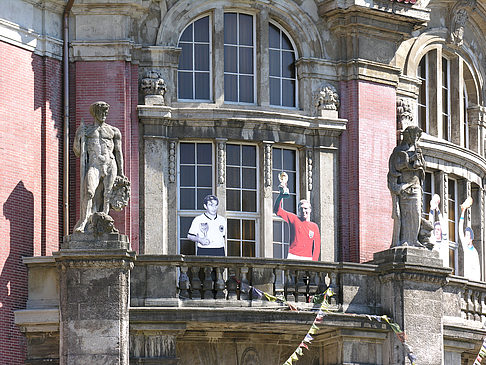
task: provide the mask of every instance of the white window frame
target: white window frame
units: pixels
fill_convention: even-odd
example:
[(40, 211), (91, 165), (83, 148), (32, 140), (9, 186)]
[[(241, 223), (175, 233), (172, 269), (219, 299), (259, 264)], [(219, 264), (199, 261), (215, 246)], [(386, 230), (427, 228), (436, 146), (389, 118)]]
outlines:
[[(469, 134), (468, 115), (468, 107), (469, 103), (468, 100), (468, 96), (465, 82), (463, 82), (463, 119), (464, 141), (464, 147), (467, 149), (471, 148), (470, 147)], [(461, 79), (464, 80), (464, 74)]]
[[(299, 93), (297, 72), (297, 68), (294, 64), (295, 70), (295, 79), (280, 77), (278, 77), (280, 81), (280, 104), (282, 104), (282, 90), (283, 92), (282, 83), (283, 80), (291, 80), (295, 81), (295, 90), (294, 99), (295, 107), (289, 107), (287, 106), (270, 104), (271, 107), (293, 110), (299, 108), (298, 100), (300, 99), (298, 97)], [(279, 29), (283, 33), (284, 33), (289, 40), (292, 46), (294, 54), (295, 62), (298, 59), (297, 48), (294, 41), (288, 32), (278, 23), (270, 19), (269, 24), (273, 25)], [(280, 51), (280, 73), (282, 69), (282, 44), (280, 44), (280, 49), (271, 48), (268, 44), (267, 47), (269, 51), (268, 57), (270, 63), (270, 50), (276, 50)], [(274, 78), (278, 78), (269, 74), (269, 81), (272, 77)], [(270, 65), (267, 66), (270, 68)]]
[[(237, 14), (237, 45), (236, 43), (237, 51), (237, 67), (238, 71), (236, 73), (232, 72), (228, 72), (224, 71), (224, 61), (223, 64), (223, 79), (226, 74), (231, 75), (236, 75), (237, 79), (237, 97), (238, 101), (228, 101), (224, 96), (223, 98), (225, 104), (252, 105), (256, 105), (256, 101), (258, 100), (257, 93), (257, 76), (260, 77), (256, 72), (256, 65), (257, 61), (256, 52), (257, 47), (256, 40), (256, 18), (255, 14), (244, 12), (237, 10), (228, 10), (230, 9), (224, 11), (224, 14), (233, 13)], [(252, 27), (253, 69), (253, 102), (240, 102), (239, 82), (239, 75), (248, 76), (250, 74), (240, 74), (239, 69), (239, 52), (240, 48), (239, 31), (239, 14), (248, 15), (252, 17)], [(224, 43), (224, 25), (223, 28), (223, 58), (224, 56), (224, 47), (228, 45), (229, 46), (236, 46), (233, 44), (228, 44)], [(225, 93), (224, 81), (223, 82), (223, 97)], [(245, 45), (245, 49), (250, 47)]]
[(420, 106), (424, 107), (426, 112), (425, 115), (425, 133), (430, 134), (429, 108), (430, 105), (429, 94), (430, 77), (429, 72), (429, 53), (427, 53), (423, 56), (425, 68), (425, 79), (422, 79), (419, 74), (417, 77), (423, 82), (425, 82), (425, 105), (419, 104), (419, 102), (417, 102), (417, 108), (416, 110), (417, 120), (420, 113)]
[[(440, 75), (441, 81), (441, 88), (440, 86), (441, 94), (440, 93), (441, 101), (441, 119), (442, 125), (444, 122), (444, 116), (447, 116), (447, 136), (444, 136), (444, 125), (441, 131), (442, 135), (442, 139), (449, 141), (451, 141), (451, 99), (451, 92), (450, 87), (451, 79), (450, 70), (451, 62), (449, 58), (442, 54), (441, 63), (441, 69), (442, 71)], [(442, 67), (445, 59), (447, 66), (447, 72), (446, 70), (447, 78), (447, 84), (444, 88), (444, 81), (442, 78), (443, 72)], [(448, 90), (447, 91), (447, 109), (445, 114), (444, 112), (444, 108), (442, 94), (444, 89)]]
[[(210, 143), (212, 151), (212, 178), (213, 184), (211, 193), (214, 194), (215, 190), (215, 148), (214, 141), (210, 140), (180, 140), (177, 145), (177, 183), (176, 187), (177, 191), (177, 252), (180, 253), (181, 248), (180, 244), (182, 239), (187, 238), (182, 236), (180, 220), (181, 217), (191, 217), (193, 218), (205, 212), (205, 210), (184, 210), (180, 208), (180, 190), (181, 186), (180, 184), (181, 180), (180, 175), (181, 171), (180, 170), (181, 154), (180, 149), (181, 143), (192, 143), (196, 145), (196, 147), (198, 143)], [(196, 171), (196, 180), (197, 178), (197, 169)], [(197, 154), (196, 156), (196, 163), (197, 161)], [(197, 206), (197, 200), (196, 202), (196, 208)], [(197, 193), (196, 196), (197, 199)]]
[[(260, 224), (260, 175), (261, 168), (260, 167), (260, 160), (259, 155), (260, 153), (258, 144), (252, 143), (248, 143), (236, 141), (230, 141), (232, 142), (227, 142), (227, 144), (243, 146), (244, 145), (254, 146), (256, 151), (256, 212), (231, 211), (226, 208), (226, 219), (237, 219), (241, 221), (246, 219), (255, 221), (255, 257), (260, 257), (260, 234), (259, 230)], [(225, 162), (225, 172), (227, 165), (227, 159)], [(226, 194), (228, 189), (226, 186), (225, 193)], [(226, 239), (229, 240), (228, 235), (227, 235)], [(228, 255), (228, 250), (226, 250), (226, 254)], [(241, 222), (240, 225), (241, 228)]]
[[(459, 206), (458, 199), (458, 180), (450, 177), (449, 176), (448, 181), (454, 181), (454, 191), (453, 193), (454, 199), (455, 221), (454, 219), (455, 234), (456, 242), (450, 240), (449, 222), (451, 222), (450, 218), (450, 210), (448, 210), (448, 215), (447, 219), (448, 227), (448, 232), (449, 248), (454, 251), (454, 267), (455, 275), (458, 275), (459, 264), (458, 253), (458, 248), (460, 244), (459, 233), (459, 227), (458, 229), (459, 224), (458, 207)], [(451, 193), (448, 185), (448, 191), (451, 196)], [(449, 209), (449, 198), (447, 204)]]
[[(214, 97), (213, 96), (213, 42), (212, 38), (213, 34), (213, 20), (211, 14), (206, 13), (201, 15), (196, 18), (185, 27), (182, 31), (179, 36), (178, 45), (181, 43), (180, 39), (182, 35), (189, 26), (193, 25), (192, 33), (193, 38), (192, 42), (182, 41), (184, 43), (188, 43), (192, 44), (193, 51), (192, 53), (193, 61), (192, 78), (192, 82), (194, 99), (187, 99), (179, 98), (179, 89), (182, 85), (177, 84), (177, 93), (178, 101), (183, 102), (213, 102)], [(209, 18), (208, 24), (209, 38), (209, 56), (209, 99), (196, 99), (195, 86), (195, 74), (199, 72), (201, 73), (205, 73), (208, 71), (197, 71), (195, 68), (195, 47), (194, 47), (196, 43), (194, 39), (194, 23), (205, 17)], [(177, 68), (177, 81), (178, 79), (179, 72), (189, 72), (188, 70), (184, 70), (180, 71)], [(197, 44), (207, 44), (204, 42), (197, 42)]]

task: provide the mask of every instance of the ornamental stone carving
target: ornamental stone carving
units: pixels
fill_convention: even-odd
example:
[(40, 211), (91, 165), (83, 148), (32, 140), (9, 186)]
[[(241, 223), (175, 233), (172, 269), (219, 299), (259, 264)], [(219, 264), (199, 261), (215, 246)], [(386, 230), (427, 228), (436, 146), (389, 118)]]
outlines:
[(324, 83), (319, 89), (316, 94), (315, 99), (315, 105), (317, 116), (322, 117), (332, 117), (337, 118), (337, 113), (340, 103), (339, 99), (339, 95), (335, 87), (328, 83)]
[(413, 124), (414, 117), (413, 114), (413, 105), (411, 101), (406, 99), (397, 99), (397, 124), (398, 122), (397, 129), (400, 131), (402, 131)]
[(165, 94), (167, 90), (167, 87), (165, 82), (158, 71), (152, 70), (147, 71), (141, 81), (140, 87), (141, 93), (145, 96), (144, 100), (146, 105), (165, 105)]
[(451, 9), (451, 17), (450, 15), (451, 22), (449, 28), (450, 31), (449, 36), (449, 42), (459, 47), (463, 45), (464, 36), (464, 32), (465, 26), (469, 18), (469, 12), (474, 11), (476, 4), (476, 0), (466, 0), (460, 1)]
[(118, 211), (127, 206), (130, 195), (130, 183), (124, 174), (123, 167), (124, 166), (120, 131), (115, 127), (109, 125), (105, 122), (108, 114), (109, 106), (105, 101), (94, 102), (90, 107), (90, 112), (94, 119), (94, 123), (90, 125), (81, 124), (76, 132), (73, 147), (75, 155), (80, 158), (80, 174), (81, 178), (80, 189), (80, 217), (74, 228), (74, 232), (87, 233), (95, 235), (119, 232), (114, 226), (114, 222), (109, 213), (110, 208)]

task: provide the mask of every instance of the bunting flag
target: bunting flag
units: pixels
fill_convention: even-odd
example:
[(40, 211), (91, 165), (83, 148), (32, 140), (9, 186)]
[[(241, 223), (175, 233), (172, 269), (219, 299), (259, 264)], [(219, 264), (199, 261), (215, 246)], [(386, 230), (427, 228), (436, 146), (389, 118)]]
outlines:
[(486, 354), (486, 337), (485, 337), (482, 344), (481, 348), (477, 357), (473, 365), (480, 365), (482, 361)]

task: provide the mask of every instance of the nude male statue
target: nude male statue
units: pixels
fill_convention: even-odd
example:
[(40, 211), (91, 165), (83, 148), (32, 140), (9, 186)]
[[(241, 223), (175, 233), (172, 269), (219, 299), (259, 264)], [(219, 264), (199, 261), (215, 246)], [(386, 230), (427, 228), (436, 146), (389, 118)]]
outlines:
[(81, 158), (81, 205), (80, 218), (74, 228), (74, 232), (84, 232), (86, 225), (93, 214), (99, 212), (108, 215), (111, 203), (113, 207), (112, 196), (115, 182), (118, 176), (129, 184), (128, 180), (123, 173), (123, 158), (121, 144), (121, 134), (118, 128), (108, 125), (105, 121), (107, 117), (109, 106), (106, 102), (99, 101), (90, 105), (90, 113), (94, 118), (94, 123), (90, 125), (82, 125), (77, 129), (74, 141), (73, 148), (75, 155)]

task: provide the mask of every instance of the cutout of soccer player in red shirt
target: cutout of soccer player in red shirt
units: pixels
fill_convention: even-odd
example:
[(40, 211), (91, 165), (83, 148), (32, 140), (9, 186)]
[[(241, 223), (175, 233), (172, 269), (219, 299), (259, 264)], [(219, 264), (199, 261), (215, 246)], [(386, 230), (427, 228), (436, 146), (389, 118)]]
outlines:
[(319, 229), (316, 223), (310, 221), (310, 216), (312, 209), (309, 200), (301, 200), (298, 205), (298, 215), (288, 212), (282, 208), (282, 199), (290, 197), (286, 182), (287, 173), (282, 173), (278, 176), (281, 182), (279, 186), (279, 193), (274, 206), (274, 213), (289, 223), (290, 227), (290, 245), (287, 259), (302, 260), (311, 260), (316, 261), (319, 259), (321, 239)]

